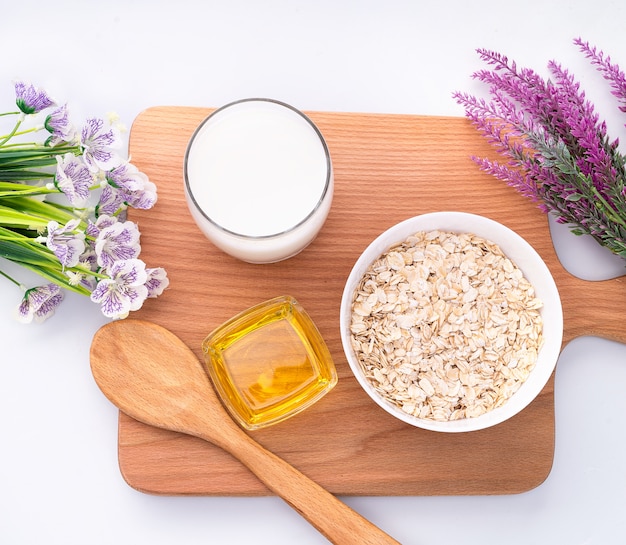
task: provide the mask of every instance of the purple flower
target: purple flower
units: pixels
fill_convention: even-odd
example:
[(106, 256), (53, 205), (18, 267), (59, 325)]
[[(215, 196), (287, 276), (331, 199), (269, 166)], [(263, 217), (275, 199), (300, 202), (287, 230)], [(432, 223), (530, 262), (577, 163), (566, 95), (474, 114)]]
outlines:
[(110, 278), (100, 280), (91, 295), (91, 300), (96, 303), (100, 303), (102, 312), (106, 317), (117, 319), (125, 318), (130, 311), (138, 310), (143, 304), (148, 295), (148, 289), (145, 284), (148, 278), (144, 262), (138, 259), (116, 261), (109, 271)]
[(539, 190), (537, 186), (537, 182), (534, 178), (525, 175), (518, 169), (512, 169), (496, 161), (492, 161), (487, 159), (474, 157), (473, 159), (478, 165), (481, 170), (492, 175), (496, 178), (503, 181), (512, 187), (516, 188), (521, 194), (535, 201), (539, 200)]
[(53, 185), (66, 196), (70, 203), (74, 204), (82, 200), (86, 200), (89, 195), (89, 190), (93, 182), (93, 177), (91, 173), (84, 163), (77, 158), (71, 153), (67, 153), (63, 157), (57, 156), (57, 167)]
[(15, 84), (16, 103), (19, 109), (25, 114), (35, 114), (47, 108), (55, 105), (55, 102), (49, 97), (45, 91), (37, 88), (32, 85), (28, 85), (24, 82), (18, 80)]
[(89, 247), (80, 256), (79, 262), (75, 268), (66, 270), (65, 273), (71, 286), (80, 286), (84, 288), (91, 293), (97, 284), (96, 279), (92, 273), (97, 272), (99, 268), (97, 265), (95, 252)]
[[(502, 156), (504, 161), (474, 158), (481, 169), (512, 186), (525, 196), (537, 201), (542, 210), (554, 212), (558, 221), (579, 226), (573, 232), (590, 234), (618, 254), (626, 256), (626, 158), (619, 153), (616, 141), (609, 141), (606, 125), (599, 117), (576, 79), (554, 60), (547, 65), (553, 79), (545, 80), (532, 70), (519, 67), (504, 56), (481, 48), (478, 53), (491, 69), (477, 71), (473, 77), (488, 85), (491, 101), (456, 92), (453, 97), (465, 108), (466, 115)], [(579, 40), (574, 41), (612, 85), (614, 95), (626, 104), (626, 76), (600, 52)], [(626, 105), (620, 108), (626, 112)]]
[(102, 189), (96, 209), (96, 213), (98, 216), (103, 215), (111, 216), (117, 213), (121, 209), (125, 207), (124, 195), (109, 184), (105, 184)]
[(141, 248), (139, 243), (140, 235), (139, 231), (136, 225), (130, 221), (124, 222), (117, 222), (101, 229), (98, 235), (94, 246), (98, 265), (104, 269), (110, 269), (118, 260), (128, 260), (136, 258), (140, 253)]
[(138, 170), (135, 166), (129, 163), (125, 163), (104, 174), (110, 187), (101, 197), (101, 206), (109, 213), (115, 213), (110, 209), (114, 208), (116, 209), (122, 206), (130, 206), (137, 209), (149, 209), (153, 207), (157, 199), (156, 185), (150, 181), (146, 175)]
[(154, 183), (150, 181), (146, 181), (143, 188), (140, 190), (132, 192), (126, 195), (126, 203), (132, 208), (145, 210), (153, 207), (157, 201), (157, 189)]
[(47, 228), (47, 237), (45, 237), (46, 246), (52, 251), (59, 260), (63, 267), (73, 267), (78, 264), (81, 255), (85, 249), (85, 244), (84, 240), (85, 236), (83, 232), (73, 233), (81, 221), (76, 219), (68, 222), (62, 227), (55, 221), (49, 221)]
[(592, 63), (602, 74), (605, 79), (610, 82), (613, 90), (612, 94), (618, 98), (623, 105), (619, 107), (622, 112), (626, 112), (626, 77), (623, 71), (616, 65), (612, 63), (609, 56), (604, 56), (603, 52), (599, 51), (594, 47), (591, 47), (588, 42), (583, 42), (581, 38), (576, 38), (574, 42)]
[(26, 290), (22, 301), (17, 310), (17, 316), (19, 321), (25, 323), (31, 323), (33, 319), (37, 322), (42, 322), (52, 315), (63, 299), (63, 294), (57, 285), (51, 283)]
[(101, 230), (114, 224), (118, 222), (117, 217), (102, 214), (104, 215), (99, 216), (95, 222), (89, 221), (88, 226), (86, 230), (86, 234), (96, 239), (101, 231)]
[(62, 142), (70, 142), (74, 137), (76, 132), (75, 128), (70, 121), (67, 106), (63, 105), (55, 110), (47, 116), (44, 125), (45, 129), (52, 135), (47, 142), (47, 144), (52, 146)]
[(169, 286), (169, 279), (164, 268), (158, 267), (160, 268), (147, 268), (146, 271), (148, 275), (148, 279), (145, 284), (148, 290), (148, 298), (155, 298), (162, 294), (165, 289)]
[(88, 119), (81, 132), (80, 143), (83, 154), (83, 158), (89, 169), (93, 172), (100, 170), (108, 170), (118, 165), (121, 159), (113, 150), (119, 147), (120, 144), (118, 131), (112, 127), (107, 131), (104, 130), (104, 120), (96, 118)]
[(145, 184), (148, 180), (147, 176), (130, 163), (124, 163), (109, 171), (104, 174), (108, 183), (111, 184), (114, 188), (121, 189), (127, 192), (132, 192), (142, 190)]

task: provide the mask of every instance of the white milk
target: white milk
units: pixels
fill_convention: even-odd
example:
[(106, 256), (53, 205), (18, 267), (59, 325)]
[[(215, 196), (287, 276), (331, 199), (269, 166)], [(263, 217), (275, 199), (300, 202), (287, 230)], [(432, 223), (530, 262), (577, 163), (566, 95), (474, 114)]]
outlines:
[(307, 117), (289, 106), (272, 100), (252, 99), (233, 103), (218, 110), (206, 119), (191, 139), (185, 159), (185, 191), (190, 211), (199, 227), (214, 244), (226, 252), (245, 261), (256, 263), (274, 262), (296, 255), (315, 238), (328, 214), (333, 196), (333, 172), (329, 154), (321, 134)]

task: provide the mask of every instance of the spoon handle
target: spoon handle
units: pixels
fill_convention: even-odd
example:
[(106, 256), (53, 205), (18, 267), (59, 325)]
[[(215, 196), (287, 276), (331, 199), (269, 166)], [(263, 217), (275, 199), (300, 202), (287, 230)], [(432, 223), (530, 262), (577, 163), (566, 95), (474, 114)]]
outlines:
[(257, 443), (242, 431), (238, 433), (228, 434), (221, 446), (232, 454), (254, 473), (267, 487), (283, 499), (307, 520), (332, 543), (339, 545), (378, 545), (393, 544), (400, 545), (397, 541), (345, 504), (332, 494), (307, 477), (292, 466)]

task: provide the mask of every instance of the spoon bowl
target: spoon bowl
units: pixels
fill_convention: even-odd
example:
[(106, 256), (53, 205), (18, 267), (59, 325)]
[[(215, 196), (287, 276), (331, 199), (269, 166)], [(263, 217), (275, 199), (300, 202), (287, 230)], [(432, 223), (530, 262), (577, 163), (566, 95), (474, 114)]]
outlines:
[(218, 398), (200, 362), (186, 344), (169, 330), (151, 322), (129, 319), (109, 323), (98, 330), (94, 336), (90, 351), (90, 362), (94, 379), (105, 396), (124, 413), (146, 424), (199, 437), (220, 447), (234, 456), (253, 472), (267, 487), (287, 502), (333, 543), (370, 545), (398, 542), (283, 460), (259, 445), (231, 419)]

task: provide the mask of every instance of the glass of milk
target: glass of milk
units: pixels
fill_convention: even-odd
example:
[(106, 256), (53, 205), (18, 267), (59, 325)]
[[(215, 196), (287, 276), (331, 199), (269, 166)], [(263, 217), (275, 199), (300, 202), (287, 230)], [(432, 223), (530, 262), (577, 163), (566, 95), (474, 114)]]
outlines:
[(322, 134), (309, 118), (296, 109), (279, 101), (267, 99), (245, 99), (221, 107), (208, 116), (195, 131), (187, 148), (184, 164), (184, 180), (187, 203), (194, 220), (207, 238), (226, 253), (249, 263), (270, 263), (286, 259), (299, 253), (312, 242), (325, 222), (331, 206), (334, 180), (330, 155)]

